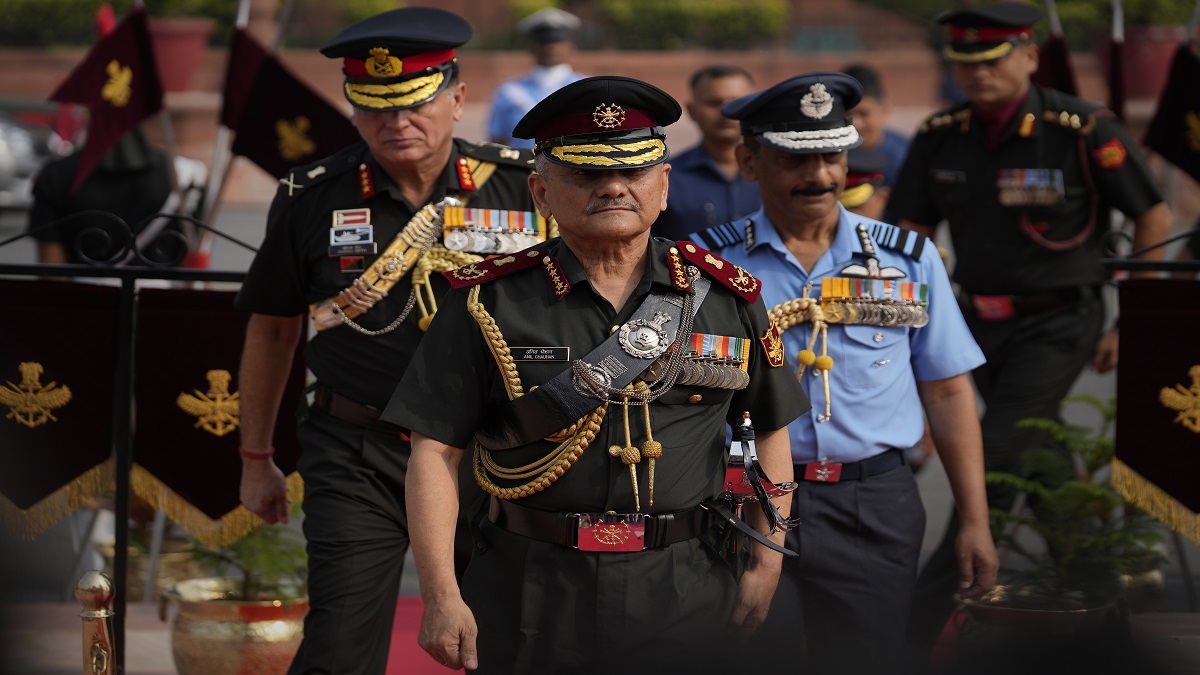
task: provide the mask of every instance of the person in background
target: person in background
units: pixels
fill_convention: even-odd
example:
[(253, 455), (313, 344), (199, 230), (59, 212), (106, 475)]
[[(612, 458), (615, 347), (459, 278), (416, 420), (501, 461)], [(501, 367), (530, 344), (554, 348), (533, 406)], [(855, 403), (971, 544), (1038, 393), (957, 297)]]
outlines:
[[(1100, 264), (1114, 209), (1134, 220), (1133, 249), (1138, 250), (1165, 240), (1173, 220), (1154, 179), (1125, 129), (1111, 112), (1071, 96), (1031, 84), (1040, 59), (1033, 29), (1042, 12), (1026, 3), (999, 3), (944, 13), (937, 21), (948, 34), (943, 51), (968, 102), (930, 117), (916, 135), (886, 208), (900, 226), (931, 237), (939, 224), (946, 221), (957, 261), (953, 273), (968, 326), (988, 361), (973, 372), (974, 383), (985, 405), (982, 424), (987, 470), (1019, 473), (1021, 454), (1037, 440), (1039, 431), (1016, 424), (1027, 418), (1058, 418), (1061, 403), (1088, 362), (1100, 373), (1117, 366), (1117, 326), (1106, 332), (1101, 289), (1108, 277)], [(910, 628), (919, 661), (926, 658), (954, 607), (956, 557), (952, 548), (959, 522), (952, 517), (945, 536), (922, 570)], [(989, 487), (989, 506), (1009, 509), (1017, 496), (1011, 491)], [(1143, 257), (1161, 259), (1161, 247)]]
[[(175, 156), (174, 169), (181, 190), (173, 192), (166, 154), (152, 146), (140, 129), (134, 129), (121, 138), (75, 191), (71, 191), (81, 150), (45, 164), (35, 178), (32, 191), (33, 202), (28, 214), (28, 229), (38, 244), (38, 262), (50, 264), (77, 264), (119, 262), (111, 259), (131, 234), (140, 250), (152, 246), (155, 238), (167, 227), (178, 232), (179, 226), (167, 218), (147, 220), (152, 215), (165, 212), (197, 217), (203, 198), (207, 172), (203, 162), (179, 156)], [(49, 224), (86, 211), (103, 211), (121, 218), (130, 232), (118, 231), (119, 225), (104, 216), (83, 216)], [(96, 235), (84, 234), (91, 229)]]
[(838, 201), (845, 191), (848, 152), (861, 142), (849, 116), (863, 94), (856, 79), (840, 73), (818, 72), (800, 75), (724, 105), (723, 113), (740, 121), (745, 143), (736, 152), (744, 176), (761, 184), (763, 207), (738, 227), (724, 225), (696, 234), (696, 242), (721, 242), (715, 253), (763, 280), (763, 295), (813, 409), (788, 425), (796, 488), (792, 514), (801, 524), (787, 535), (788, 544), (800, 557), (785, 559), (780, 585), (762, 632), (763, 646), (793, 645), (794, 653), (774, 656), (785, 662), (800, 655), (803, 635), (811, 673), (849, 675), (903, 673), (907, 651), (905, 630), (925, 527), (925, 511), (902, 449), (918, 443), (927, 417), (964, 525), (956, 543), (958, 588), (965, 597), (978, 597), (993, 587), (999, 563), (990, 533), (975, 396), (966, 373), (983, 362), (982, 353), (969, 334), (938, 252), (925, 238), (884, 223), (849, 213)]
[(535, 104), (563, 86), (582, 79), (584, 75), (574, 71), (569, 62), (573, 53), (572, 33), (580, 27), (580, 20), (575, 15), (555, 7), (547, 7), (531, 14), (517, 23), (517, 30), (526, 36), (528, 48), (535, 61), (534, 69), (525, 75), (501, 82), (494, 93), (487, 130), (490, 141), (516, 148), (532, 149), (530, 140), (513, 137), (512, 132), (516, 124)]
[(893, 186), (901, 168), (910, 143), (910, 139), (887, 125), (892, 111), (891, 106), (885, 95), (880, 75), (876, 69), (864, 64), (855, 64), (845, 67), (842, 72), (853, 77), (860, 82), (864, 91), (863, 99), (852, 111), (852, 120), (862, 139), (863, 148), (881, 153), (886, 159), (886, 165), (883, 169), (884, 183), (889, 189)]
[(741, 178), (733, 151), (741, 141), (741, 135), (736, 122), (723, 116), (720, 109), (725, 103), (753, 91), (753, 80), (749, 73), (737, 67), (725, 65), (712, 65), (697, 71), (690, 80), (691, 100), (686, 103), (686, 110), (701, 132), (701, 142), (696, 146), (672, 158), (672, 188), (667, 207), (652, 228), (653, 235), (675, 240), (685, 238), (694, 232), (733, 220), (760, 207), (758, 185)]
[[(381, 13), (346, 28), (321, 49), (322, 55), (339, 60), (345, 76), (343, 93), (353, 107), (352, 121), (363, 140), (329, 157), (290, 171), (277, 190), (267, 217), (266, 235), (236, 299), (237, 308), (251, 312), (238, 379), (241, 411), (241, 503), (269, 523), (286, 522), (289, 502), (287, 480), (272, 458), (272, 436), (279, 405), (294, 354), (310, 318), (318, 333), (305, 345), (305, 362), (316, 378), (311, 406), (297, 413), (301, 452), (297, 469), (304, 482), (303, 529), (309, 555), (309, 611), (305, 619), (304, 637), (289, 673), (383, 673), (386, 668), (398, 590), (410, 538), (404, 485), (411, 449), (406, 431), (379, 419), (424, 334), (426, 302), (414, 307), (415, 299), (437, 296), (449, 288), (439, 273), (417, 278), (424, 264), (456, 262), (442, 242), (446, 199), (514, 216), (528, 215), (533, 206), (526, 183), (532, 155), (500, 146), (471, 144), (452, 136), (465, 104), (466, 83), (460, 81), (457, 48), (471, 39), (471, 27), (459, 16), (435, 8), (411, 7)], [(463, 569), (470, 552), (470, 538), (464, 527), (448, 560)], [(480, 491), (465, 490), (456, 496), (468, 501)]]
[(884, 171), (887, 166), (887, 157), (879, 151), (867, 149), (864, 145), (848, 150), (845, 187), (838, 201), (851, 213), (876, 220), (882, 219), (883, 213), (890, 191), (884, 184)]
[[(762, 466), (774, 481), (790, 481), (786, 425), (808, 405), (786, 367), (753, 278), (692, 244), (650, 237), (650, 228), (667, 198), (669, 169), (664, 127), (680, 117), (680, 105), (659, 88), (627, 77), (592, 77), (564, 87), (535, 106), (513, 131), (535, 141), (538, 154), (529, 185), (542, 216), (556, 218), (562, 236), (516, 254), (447, 272), (456, 289), (442, 298), (438, 315), (383, 417), (413, 430), (413, 455), (407, 482), (414, 550), (425, 608), (418, 642), (447, 667), (506, 674), (722, 672), (720, 660), (762, 622), (778, 579), (781, 553), (754, 542), (740, 579), (713, 547), (715, 520), (708, 515), (726, 480), (725, 426), (750, 414)], [(488, 507), (471, 515), (477, 545), (459, 590), (450, 564), (459, 463), (473, 465), (475, 480), (491, 496)], [(783, 532), (771, 535), (763, 513), (750, 504), (746, 517), (775, 548), (782, 544)]]

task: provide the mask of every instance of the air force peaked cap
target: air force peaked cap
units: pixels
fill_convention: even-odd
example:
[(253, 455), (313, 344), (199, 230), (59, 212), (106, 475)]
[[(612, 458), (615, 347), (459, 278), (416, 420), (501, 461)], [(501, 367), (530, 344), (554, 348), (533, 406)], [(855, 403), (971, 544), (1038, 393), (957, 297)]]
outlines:
[(365, 110), (386, 111), (411, 108), (429, 101), (447, 87), (457, 63), (455, 48), (467, 42), (472, 37), (472, 29), (464, 19), (450, 12), (430, 7), (410, 7), (388, 11), (365, 19), (345, 29), (319, 51), (328, 58), (343, 58), (344, 94), (352, 105)]
[(862, 141), (847, 112), (859, 103), (863, 95), (862, 87), (853, 77), (837, 72), (815, 72), (795, 76), (762, 91), (729, 101), (721, 109), (722, 115), (740, 121), (743, 134), (753, 135), (760, 143), (788, 153), (801, 154), (838, 152), (860, 146)]
[(678, 120), (682, 111), (680, 105), (663, 90), (639, 80), (616, 76), (600, 76), (587, 78), (564, 86), (535, 105), (517, 124), (513, 131), (513, 137), (535, 140), (535, 153), (543, 153), (553, 162), (570, 167), (588, 169), (637, 168), (661, 163), (669, 157), (664, 127)]
[(1022, 2), (1003, 2), (981, 7), (951, 11), (937, 17), (936, 22), (945, 27), (946, 41), (942, 53), (949, 61), (959, 63), (979, 63), (997, 59), (1009, 54), (1016, 45), (1030, 40), (1033, 34), (1032, 27), (1042, 16), (1041, 10)]

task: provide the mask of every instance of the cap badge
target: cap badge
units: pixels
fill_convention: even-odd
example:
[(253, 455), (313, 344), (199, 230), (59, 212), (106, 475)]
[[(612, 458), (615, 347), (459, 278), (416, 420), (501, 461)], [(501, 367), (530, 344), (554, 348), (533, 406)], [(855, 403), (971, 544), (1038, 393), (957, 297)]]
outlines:
[(966, 43), (975, 43), (979, 42), (979, 36), (977, 30), (973, 28), (968, 28), (963, 31), (962, 37), (962, 41)]
[(617, 128), (624, 122), (625, 116), (625, 112), (622, 107), (616, 104), (606, 104), (602, 103), (596, 107), (593, 116), (593, 120), (600, 128), (607, 129), (613, 129)]
[(811, 85), (809, 93), (804, 96), (801, 100), (800, 108), (802, 113), (806, 116), (813, 119), (821, 119), (831, 112), (833, 104), (833, 96), (827, 92), (824, 84), (818, 83)]
[(374, 77), (382, 78), (387, 77), (394, 77), (400, 75), (403, 70), (403, 63), (398, 57), (390, 56), (388, 48), (378, 47), (370, 50), (371, 58), (365, 62), (365, 66), (368, 72)]

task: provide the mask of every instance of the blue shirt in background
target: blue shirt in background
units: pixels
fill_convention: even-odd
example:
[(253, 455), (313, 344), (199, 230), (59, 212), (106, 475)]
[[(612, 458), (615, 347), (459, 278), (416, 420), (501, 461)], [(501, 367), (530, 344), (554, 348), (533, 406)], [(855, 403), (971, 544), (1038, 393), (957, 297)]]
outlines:
[(675, 241), (688, 238), (692, 233), (733, 220), (757, 210), (761, 205), (758, 183), (744, 181), (740, 176), (729, 179), (705, 151), (701, 144), (691, 149), (671, 157), (668, 161), (672, 168), (669, 177), (668, 206), (652, 227), (652, 234)]
[(488, 139), (516, 148), (532, 149), (535, 142), (531, 139), (514, 139), (511, 134), (516, 125), (532, 107), (550, 94), (562, 87), (584, 78), (586, 76), (574, 71), (568, 64), (549, 67), (535, 67), (533, 71), (524, 76), (504, 81), (499, 84), (493, 97), (491, 112), (488, 124)]

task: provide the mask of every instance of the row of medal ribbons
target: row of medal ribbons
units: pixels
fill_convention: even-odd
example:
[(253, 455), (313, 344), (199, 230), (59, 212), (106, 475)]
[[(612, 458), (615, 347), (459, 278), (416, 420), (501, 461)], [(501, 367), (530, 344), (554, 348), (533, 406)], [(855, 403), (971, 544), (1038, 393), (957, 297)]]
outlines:
[(821, 293), (820, 298), (825, 322), (833, 324), (837, 323), (882, 326), (908, 326), (918, 328), (925, 326), (929, 320), (927, 309), (928, 283), (883, 279), (824, 277), (821, 282)]
[(443, 243), (447, 249), (482, 254), (500, 254), (516, 252), (546, 240), (547, 221), (536, 212), (458, 207), (447, 207), (443, 214)]

